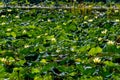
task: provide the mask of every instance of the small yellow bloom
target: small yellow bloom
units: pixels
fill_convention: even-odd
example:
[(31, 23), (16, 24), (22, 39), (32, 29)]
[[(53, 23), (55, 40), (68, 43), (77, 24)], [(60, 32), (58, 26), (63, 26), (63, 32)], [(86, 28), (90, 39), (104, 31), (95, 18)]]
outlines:
[(42, 37), (40, 36), (40, 35), (36, 37), (38, 38)]
[(97, 57), (93, 59), (93, 62), (96, 63), (100, 63), (101, 61), (101, 59)]
[(1, 25), (5, 25), (5, 22), (2, 22)]
[(85, 21), (82, 23), (86, 24), (89, 23)]
[(106, 29), (100, 33), (105, 34), (107, 33), (107, 29)]
[(24, 34), (28, 31), (25, 30), (24, 29), (22, 33)]
[(115, 22), (119, 22), (120, 20), (118, 19), (116, 19)]
[(98, 17), (99, 16), (95, 16), (96, 20)]
[(7, 31), (11, 31), (13, 29), (9, 28), (8, 27)]
[(15, 16), (15, 18), (19, 18), (19, 16)]
[(29, 45), (25, 45), (24, 48), (29, 48), (31, 46)]
[(10, 12), (13, 10), (9, 9), (6, 11)]
[(2, 62), (6, 62), (8, 60), (5, 58), (0, 58), (1, 63)]
[(103, 39), (100, 37), (99, 36), (98, 41), (101, 41)]
[(45, 35), (48, 35), (48, 33), (45, 33)]
[(119, 12), (119, 10), (115, 10), (115, 13)]
[(2, 18), (7, 17), (5, 15), (1, 15)]
[(88, 22), (93, 22), (93, 19), (89, 19)]
[(48, 18), (48, 22), (51, 22), (50, 18), (49, 20)]
[(75, 51), (75, 50), (72, 46), (70, 49), (71, 51)]
[(50, 40), (56, 42), (56, 40), (57, 39), (53, 38)]
[(58, 53), (62, 50), (59, 49), (57, 49), (56, 52)]
[(109, 45), (113, 45), (114, 43), (114, 42), (110, 40), (106, 43)]

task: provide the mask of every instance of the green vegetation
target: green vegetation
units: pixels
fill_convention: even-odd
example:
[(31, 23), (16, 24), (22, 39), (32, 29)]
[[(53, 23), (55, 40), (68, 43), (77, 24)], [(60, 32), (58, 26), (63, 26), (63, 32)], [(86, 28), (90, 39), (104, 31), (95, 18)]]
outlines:
[(51, 10), (39, 9), (24, 10), (18, 9), (6, 9), (0, 13), (0, 69), (0, 80), (56, 80), (120, 80), (120, 44), (119, 46), (120, 40), (120, 10), (111, 10), (103, 11), (93, 10), (85, 11), (87, 10), (75, 11), (74, 9), (70, 10), (56, 9)]

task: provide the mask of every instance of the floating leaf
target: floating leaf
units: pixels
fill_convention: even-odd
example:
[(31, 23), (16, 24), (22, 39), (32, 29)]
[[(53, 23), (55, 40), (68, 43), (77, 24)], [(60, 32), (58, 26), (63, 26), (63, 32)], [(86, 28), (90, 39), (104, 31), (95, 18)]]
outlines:
[(108, 66), (114, 66), (114, 63), (110, 61), (105, 61), (104, 64)]
[(15, 38), (16, 37), (16, 33), (15, 32), (11, 32), (11, 35)]
[(96, 47), (96, 53), (101, 53), (102, 52), (102, 48), (98, 47)]
[(87, 46), (84, 46), (80, 48), (80, 52), (82, 52), (86, 51), (90, 49), (90, 45), (85, 45)]
[(37, 68), (32, 68), (32, 73), (39, 73), (41, 71)]
[(87, 53), (90, 55), (96, 55), (97, 53), (101, 53), (102, 51), (103, 50), (99, 47), (95, 47), (97, 48), (91, 48), (89, 52)]
[(39, 62), (43, 63), (47, 63), (46, 59), (43, 59)]

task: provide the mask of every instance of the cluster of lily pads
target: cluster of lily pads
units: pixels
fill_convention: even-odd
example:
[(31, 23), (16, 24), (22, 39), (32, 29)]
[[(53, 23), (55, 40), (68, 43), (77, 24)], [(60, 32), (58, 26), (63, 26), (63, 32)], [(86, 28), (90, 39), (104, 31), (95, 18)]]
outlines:
[(39, 9), (24, 10), (20, 9), (7, 9), (1, 10), (0, 17), (0, 79), (3, 80), (119, 80), (120, 78), (120, 44), (119, 46), (120, 40), (120, 15), (119, 10), (107, 11), (102, 12), (97, 10), (93, 10), (90, 14), (83, 14), (72, 12), (71, 10), (55, 9), (51, 10)]

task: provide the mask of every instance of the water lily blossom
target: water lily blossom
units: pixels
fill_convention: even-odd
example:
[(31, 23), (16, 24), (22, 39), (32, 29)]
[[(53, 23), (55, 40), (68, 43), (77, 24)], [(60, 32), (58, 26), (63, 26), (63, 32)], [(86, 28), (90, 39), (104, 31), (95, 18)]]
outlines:
[(8, 60), (5, 58), (1, 58), (0, 61), (2, 62), (6, 62)]
[(11, 31), (13, 29), (9, 28), (8, 27), (7, 31)]
[(40, 36), (40, 35), (36, 37), (38, 38), (42, 37)]
[(105, 31), (101, 31), (102, 34), (106, 34), (107, 33), (107, 29), (103, 30)]
[(71, 51), (75, 51), (75, 50), (72, 46), (70, 49)]
[(82, 23), (86, 24), (89, 23), (85, 21)]
[(5, 25), (7, 23), (3, 22), (2, 21), (1, 25)]
[(89, 19), (88, 22), (93, 22), (93, 19)]
[(115, 10), (115, 13), (119, 12), (119, 10)]
[(51, 42), (52, 41), (56, 42), (56, 39), (55, 38), (51, 38)]
[(49, 20), (48, 18), (48, 22), (51, 22), (50, 18)]
[(99, 36), (98, 41), (101, 41), (103, 39), (100, 37)]
[(31, 46), (29, 45), (25, 45), (24, 48), (29, 48)]
[(120, 20), (118, 19), (116, 19), (115, 22), (119, 22)]
[(28, 31), (25, 30), (23, 30), (23, 34), (24, 34)]
[(110, 40), (106, 43), (109, 45), (113, 45), (114, 43), (114, 42)]
[(19, 16), (15, 16), (15, 18), (19, 18)]
[(58, 53), (62, 50), (59, 49), (57, 49), (56, 52)]
[(2, 18), (7, 17), (5, 15), (1, 15)]
[(96, 20), (98, 17), (99, 16), (95, 16)]
[(93, 62), (96, 63), (100, 63), (101, 61), (101, 59), (97, 57), (93, 59)]
[(9, 9), (6, 11), (10, 12), (13, 10)]

